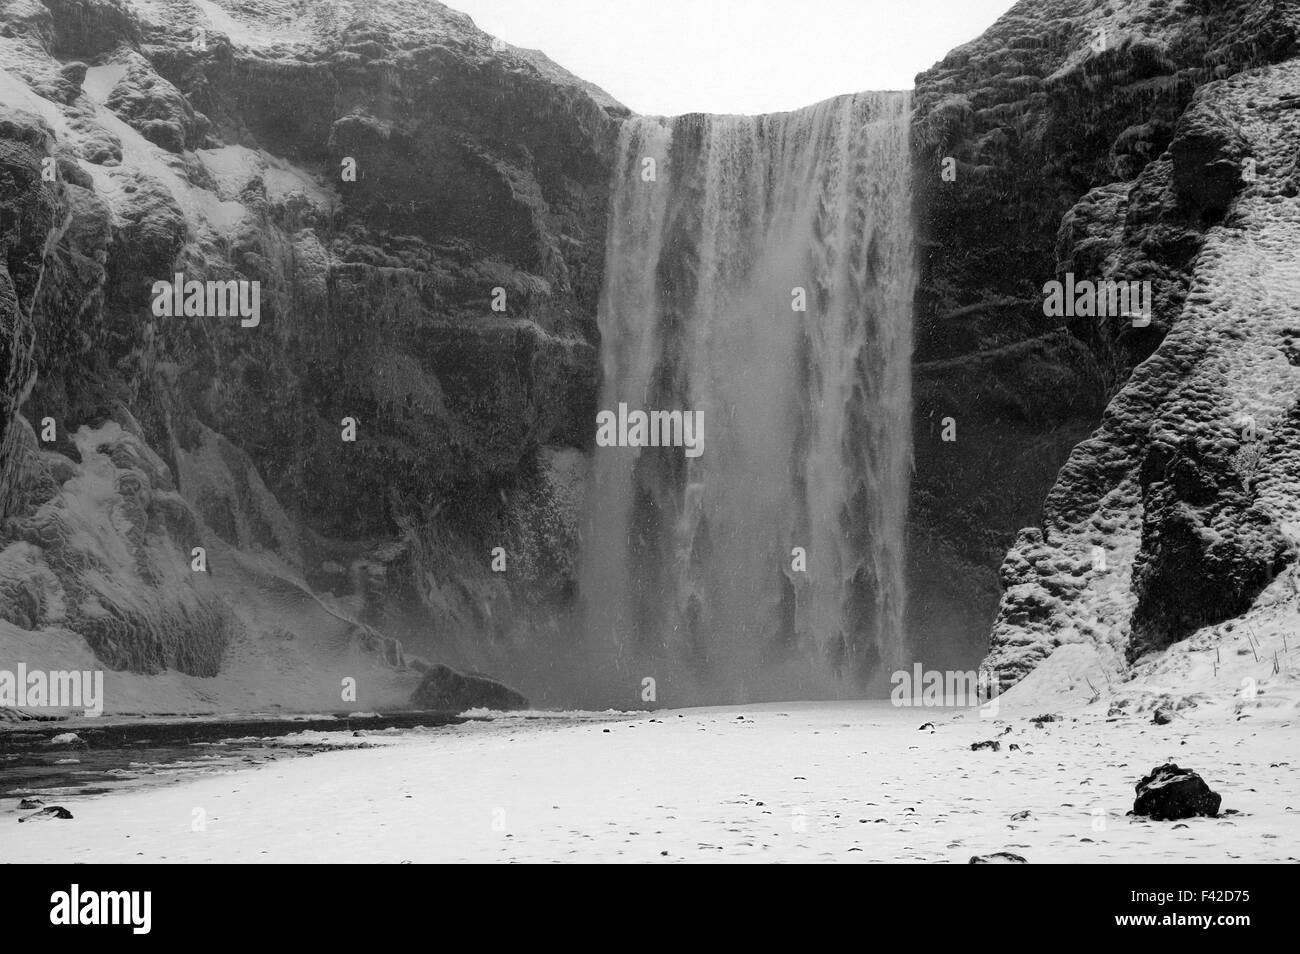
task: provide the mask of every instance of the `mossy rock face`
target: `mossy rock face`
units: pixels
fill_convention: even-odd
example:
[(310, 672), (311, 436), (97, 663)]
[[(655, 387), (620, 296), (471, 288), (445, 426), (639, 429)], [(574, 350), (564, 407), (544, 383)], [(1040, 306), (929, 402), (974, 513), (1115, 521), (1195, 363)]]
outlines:
[[(223, 675), (231, 642), (269, 626), (230, 617), (263, 595), (285, 610), (269, 629), (301, 635), (254, 648), (298, 668), (321, 641), (343, 644), (353, 623), (377, 634), (352, 647), (413, 682), (398, 641), (480, 666), (573, 597), (576, 504), (558, 490), (548, 462), (589, 446), (600, 378), (597, 319), (613, 153), (625, 107), (537, 53), (496, 45), (463, 14), (426, 0), (378, 0), (361, 13), (292, 0), (217, 5), (207, 12), (180, 0), (51, 0), (0, 5), (4, 63), (18, 86), (0, 107), (0, 620), (29, 631), (78, 633), (109, 669)], [(185, 280), (260, 282), (260, 323), (154, 314), (155, 283)], [(126, 433), (107, 449), (78, 445), (77, 437), (117, 419)], [(84, 526), (110, 525), (102, 553), (83, 545)], [(487, 557), (497, 545), (509, 550), (511, 573), (492, 573)], [(209, 573), (192, 568), (194, 547), (205, 546)], [(57, 439), (36, 438), (46, 417), (57, 422)], [(341, 441), (342, 419), (355, 420), (359, 439)], [(320, 604), (318, 584), (350, 611)], [(506, 311), (493, 310), (494, 288), (505, 290)], [(234, 593), (246, 574), (260, 585)], [(85, 500), (91, 477), (104, 493)]]

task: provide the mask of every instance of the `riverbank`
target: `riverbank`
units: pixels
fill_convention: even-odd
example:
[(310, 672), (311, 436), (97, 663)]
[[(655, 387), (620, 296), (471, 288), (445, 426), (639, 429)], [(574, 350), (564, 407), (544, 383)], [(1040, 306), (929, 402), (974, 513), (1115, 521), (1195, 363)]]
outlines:
[[(967, 863), (972, 856), (1008, 851), (1032, 862), (1278, 862), (1300, 860), (1300, 760), (1284, 760), (1294, 734), (1293, 711), (1262, 711), (1246, 719), (1192, 712), (1167, 725), (1153, 725), (1147, 715), (1108, 717), (1098, 705), (1057, 710), (1058, 721), (1033, 722), (1033, 710), (1004, 705), (996, 718), (981, 718), (979, 710), (897, 708), (881, 703), (833, 702), (623, 713), (510, 716), (436, 729), (357, 730), (370, 746), (196, 778), (178, 785), (69, 800), (72, 819), (26, 824), (13, 815), (0, 818), (4, 860), (23, 862), (531, 862), (902, 861)], [(1137, 779), (1168, 760), (1199, 771), (1235, 815), (1156, 823), (1127, 815)], [(970, 747), (985, 739), (999, 741), (998, 751)]]

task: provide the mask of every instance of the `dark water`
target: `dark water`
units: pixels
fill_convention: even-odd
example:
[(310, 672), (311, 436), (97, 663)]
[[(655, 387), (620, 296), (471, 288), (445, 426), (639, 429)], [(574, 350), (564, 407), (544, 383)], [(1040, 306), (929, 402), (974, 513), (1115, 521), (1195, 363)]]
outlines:
[[(33, 796), (49, 803), (130, 786), (175, 781), (200, 773), (227, 770), (368, 744), (361, 736), (344, 745), (287, 738), (303, 731), (351, 734), (358, 731), (441, 727), (463, 723), (467, 718), (443, 712), (415, 711), (360, 718), (344, 714), (301, 717), (231, 718), (190, 718), (167, 721), (152, 719), (135, 721), (23, 723), (0, 728), (0, 812), (16, 811), (20, 799)], [(73, 731), (82, 741), (69, 744), (54, 744), (54, 737)]]

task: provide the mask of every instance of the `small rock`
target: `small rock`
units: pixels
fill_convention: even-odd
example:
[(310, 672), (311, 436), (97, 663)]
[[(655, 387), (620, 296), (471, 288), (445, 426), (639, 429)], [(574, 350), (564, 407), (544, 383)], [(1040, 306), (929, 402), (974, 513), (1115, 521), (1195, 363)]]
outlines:
[(1025, 820), (1031, 818), (1031, 812), (1028, 810), (1023, 810), (1012, 815), (1010, 820), (1013, 821)]
[(36, 820), (40, 821), (54, 819), (73, 819), (72, 813), (61, 806), (48, 806), (32, 814), (19, 819), (20, 823)]
[(918, 730), (921, 731), (930, 730), (932, 733), (935, 729), (933, 722), (927, 722), (919, 726)]
[(971, 856), (969, 864), (987, 864), (991, 863), (1000, 864), (1024, 864), (1028, 863), (1025, 858), (1016, 854), (1005, 851), (984, 855)]
[(43, 807), (45, 803), (41, 799), (35, 798), (25, 798), (20, 801), (18, 808), (24, 810), (29, 810)]
[(1000, 741), (992, 740), (987, 740), (980, 742), (972, 743), (970, 747), (972, 751), (977, 751), (983, 749), (989, 749), (992, 751), (1000, 751), (1001, 747)]
[(74, 732), (60, 734), (53, 737), (49, 740), (51, 745), (61, 745), (84, 744), (83, 740)]
[(1171, 723), (1175, 717), (1175, 711), (1168, 707), (1159, 707), (1154, 712), (1152, 722), (1157, 725), (1163, 725)]

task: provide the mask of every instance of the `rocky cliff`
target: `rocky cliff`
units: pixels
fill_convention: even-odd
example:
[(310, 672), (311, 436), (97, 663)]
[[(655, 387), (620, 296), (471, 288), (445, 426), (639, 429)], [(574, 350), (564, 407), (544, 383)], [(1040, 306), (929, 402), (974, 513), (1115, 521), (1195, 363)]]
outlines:
[[(1297, 367), (1300, 195), (1300, 4), (1290, 0), (1024, 0), (982, 36), (918, 77), (915, 135), (924, 268), (918, 306), (917, 534), (927, 580), (978, 580), (929, 607), (937, 623), (963, 605), (972, 628), (993, 622), (989, 664), (1014, 683), (1065, 643), (1085, 646), (1097, 680), (1127, 673), (1132, 660), (1266, 603), (1295, 598), (1299, 373)], [(1150, 282), (1150, 321), (1122, 315), (1045, 318), (1043, 285), (1068, 273), (1093, 280)], [(955, 418), (957, 441), (943, 442), (937, 420)], [(991, 555), (1010, 550), (995, 581)]]
[[(0, 13), (0, 440), (0, 647), (32, 667), (69, 668), (92, 657), (110, 670), (109, 707), (339, 706), (341, 677), (360, 679), (358, 705), (404, 702), (427, 656), (473, 668), (513, 654), (535, 608), (562, 606), (571, 595), (575, 500), (597, 387), (596, 324), (612, 146), (623, 107), (534, 52), (512, 48), (478, 31), (468, 18), (429, 0), (382, 0), (376, 3), (196, 0), (2, 0)], [(258, 313), (161, 314), (156, 284), (176, 279), (259, 289)], [(141, 686), (147, 673), (175, 682), (175, 696)], [(508, 554), (508, 573), (492, 572), (494, 547)], [(203, 678), (227, 673), (219, 690)]]

